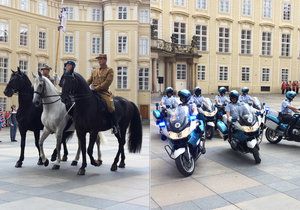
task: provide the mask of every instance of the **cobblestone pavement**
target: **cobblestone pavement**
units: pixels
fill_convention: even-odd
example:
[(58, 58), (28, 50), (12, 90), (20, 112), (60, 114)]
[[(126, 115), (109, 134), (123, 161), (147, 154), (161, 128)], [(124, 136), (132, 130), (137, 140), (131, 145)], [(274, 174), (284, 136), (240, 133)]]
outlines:
[[(110, 167), (117, 151), (118, 145), (117, 141), (109, 132), (105, 132), (106, 139), (106, 143), (101, 146), (103, 165), (96, 167), (90, 165), (89, 159), (87, 156), (88, 164), (85, 177), (76, 175), (81, 163), (81, 158), (78, 166), (70, 166), (71, 162), (75, 156), (77, 148), (77, 139), (76, 135), (68, 142), (69, 154), (67, 162), (62, 162), (60, 170), (57, 171), (51, 170), (52, 164), (47, 167), (37, 165), (38, 156), (37, 151), (34, 145), (34, 140), (32, 132), (28, 132), (25, 154), (25, 158), (22, 169), (13, 167), (19, 156), (20, 149), (19, 146), (20, 141), (16, 143), (11, 143), (9, 137), (9, 129), (2, 129), (0, 132), (0, 168), (0, 210), (6, 209), (13, 210), (18, 209), (25, 210), (48, 210), (60, 209), (65, 210), (70, 209), (74, 210), (85, 209), (105, 209), (109, 210), (120, 209), (149, 209), (149, 126), (144, 126), (143, 130), (144, 134), (142, 150), (141, 154), (128, 154), (126, 144), (126, 169), (120, 169), (116, 172), (111, 172)], [(55, 139), (53, 134), (45, 142), (45, 153), (49, 159), (55, 144)], [(16, 140), (20, 140), (19, 133)], [(94, 156), (97, 154), (94, 149)]]
[[(232, 151), (227, 141), (225, 142), (217, 136), (211, 140), (207, 142), (207, 153), (197, 160), (195, 172), (191, 177), (185, 178), (177, 171), (174, 161), (169, 158), (163, 148), (166, 143), (159, 140), (158, 130), (155, 126), (152, 119), (151, 127), (151, 208), (158, 209), (184, 209), (188, 210), (199, 209), (227, 209), (225, 210), (238, 209), (268, 210), (283, 209), (300, 209), (300, 143), (283, 141), (276, 145), (269, 144), (265, 138), (261, 144), (261, 155), (262, 161), (260, 165), (255, 165), (253, 156), (249, 154), (245, 155)], [(259, 98), (273, 108), (278, 110), (282, 99), (282, 95), (260, 95)], [(300, 107), (300, 96), (294, 100), (294, 105)], [(153, 105), (156, 100), (153, 100)]]

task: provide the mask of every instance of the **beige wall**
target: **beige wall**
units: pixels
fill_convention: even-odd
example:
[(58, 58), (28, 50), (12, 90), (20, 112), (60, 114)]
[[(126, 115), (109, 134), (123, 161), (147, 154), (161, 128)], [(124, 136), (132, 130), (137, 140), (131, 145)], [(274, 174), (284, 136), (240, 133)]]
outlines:
[[(138, 71), (139, 67), (143, 67), (150, 68), (150, 44), (149, 45), (149, 54), (145, 56), (139, 56), (139, 36), (147, 37), (150, 43), (150, 24), (139, 22), (139, 9), (148, 9), (150, 14), (150, 4), (148, 0), (131, 0), (121, 3), (117, 1), (107, 0), (99, 0), (71, 1), (65, 0), (65, 5), (74, 7), (74, 20), (67, 21), (67, 32), (61, 34), (58, 67), (58, 76), (62, 74), (64, 62), (70, 59), (76, 61), (77, 66), (76, 70), (86, 78), (89, 76), (92, 69), (99, 66), (96, 58), (97, 54), (92, 54), (91, 43), (93, 35), (101, 36), (101, 42), (108, 57), (108, 66), (112, 67), (115, 71), (114, 81), (111, 87), (112, 92), (116, 95), (125, 97), (140, 105), (149, 105), (150, 101), (150, 90), (138, 90)], [(0, 20), (8, 21), (9, 27), (9, 43), (0, 43), (0, 56), (9, 58), (9, 69), (16, 69), (21, 56), (28, 60), (29, 77), (31, 78), (31, 72), (37, 72), (38, 62), (45, 62), (54, 69), (56, 53), (56, 48), (58, 33), (57, 29), (58, 25), (59, 0), (48, 0), (48, 15), (44, 16), (37, 14), (38, 5), (36, 0), (30, 0), (30, 11), (23, 11), (19, 9), (19, 1), (12, 1), (11, 6), (6, 6), (0, 5)], [(123, 90), (117, 89), (117, 74), (116, 70), (118, 65), (123, 65), (128, 67), (128, 89)], [(19, 47), (19, 28), (20, 24), (26, 24), (29, 28), (29, 42), (28, 47)], [(128, 54), (117, 54), (117, 35), (124, 32), (128, 38)], [(74, 53), (64, 53), (64, 36), (70, 33), (74, 35)], [(38, 29), (43, 28), (47, 33), (47, 45), (46, 50), (38, 50)], [(92, 21), (91, 14), (93, 8), (100, 8), (104, 7), (105, 21)], [(117, 20), (118, 5), (123, 5), (128, 7), (128, 20)], [(16, 97), (7, 100), (7, 107), (17, 102)], [(0, 97), (4, 97), (2, 92), (7, 84), (0, 84)], [(102, 36), (102, 31), (104, 27), (104, 39)], [(102, 45), (99, 52), (102, 53)]]
[[(243, 86), (250, 86), (250, 92), (261, 92), (261, 86), (270, 86), (272, 92), (279, 92), (281, 84), (281, 69), (285, 68), (289, 69), (289, 80), (300, 80), (299, 65), (299, 57), (300, 17), (300, 1), (290, 1), (292, 6), (291, 13), (291, 20), (287, 21), (282, 19), (282, 14), (283, 0), (272, 0), (272, 19), (262, 18), (263, 0), (252, 0), (252, 16), (243, 16), (241, 10), (242, 4), (242, 0), (230, 0), (230, 14), (219, 13), (219, 5), (217, 0), (213, 1), (206, 0), (208, 5), (206, 10), (200, 10), (196, 8), (196, 0), (188, 0), (183, 7), (174, 5), (174, 0), (151, 0), (151, 18), (159, 19), (159, 38), (169, 41), (173, 30), (173, 21), (181, 21), (186, 23), (187, 30), (186, 34), (187, 38), (187, 44), (190, 44), (192, 37), (195, 33), (195, 24), (207, 25), (208, 29), (208, 50), (205, 52), (198, 51), (202, 56), (197, 63), (206, 66), (206, 81), (197, 80), (197, 85), (201, 86), (204, 93), (211, 93), (216, 92), (218, 86), (223, 85), (239, 89)], [(219, 26), (225, 26), (230, 28), (230, 53), (218, 53), (218, 30)], [(241, 48), (240, 43), (241, 29), (250, 29), (252, 32), (252, 51), (251, 55), (240, 55)], [(261, 38), (262, 31), (272, 31), (272, 45), (271, 56), (261, 56), (261, 47), (262, 43)], [(287, 32), (291, 34), (291, 57), (281, 57), (281, 36), (282, 32)], [(229, 80), (224, 82), (218, 80), (218, 65), (227, 65), (229, 69)], [(250, 82), (241, 82), (241, 67), (250, 67)], [(261, 75), (262, 68), (270, 68), (271, 73), (269, 82), (261, 82)], [(160, 74), (164, 75), (162, 66)]]

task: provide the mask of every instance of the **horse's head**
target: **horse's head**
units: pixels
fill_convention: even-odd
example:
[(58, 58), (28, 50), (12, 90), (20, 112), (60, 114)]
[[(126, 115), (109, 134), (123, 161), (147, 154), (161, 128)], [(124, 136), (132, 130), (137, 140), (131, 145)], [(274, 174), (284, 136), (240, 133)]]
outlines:
[(59, 84), (62, 88), (61, 99), (62, 102), (66, 104), (70, 104), (72, 101), (73, 103), (74, 95), (76, 93), (77, 85), (77, 80), (74, 73), (72, 72), (65, 72), (61, 78)]
[(35, 76), (33, 73), (34, 83), (34, 89), (33, 104), (37, 107), (41, 106), (42, 102), (42, 99), (45, 94), (45, 80), (42, 75), (40, 71), (38, 71), (38, 76)]
[[(23, 90), (25, 86), (29, 84), (29, 80), (25, 73), (21, 72), (19, 66), (17, 71), (12, 71), (11, 77), (4, 91), (5, 96), (10, 97), (15, 93), (17, 93)], [(31, 87), (31, 84), (30, 85)]]

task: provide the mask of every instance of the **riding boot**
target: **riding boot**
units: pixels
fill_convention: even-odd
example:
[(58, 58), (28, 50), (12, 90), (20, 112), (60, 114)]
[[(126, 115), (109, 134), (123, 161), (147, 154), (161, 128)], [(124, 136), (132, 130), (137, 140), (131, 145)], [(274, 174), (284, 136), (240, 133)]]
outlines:
[(112, 129), (112, 133), (115, 134), (119, 134), (117, 135), (121, 136), (120, 129), (117, 119), (116, 113), (115, 111), (111, 113), (111, 117)]

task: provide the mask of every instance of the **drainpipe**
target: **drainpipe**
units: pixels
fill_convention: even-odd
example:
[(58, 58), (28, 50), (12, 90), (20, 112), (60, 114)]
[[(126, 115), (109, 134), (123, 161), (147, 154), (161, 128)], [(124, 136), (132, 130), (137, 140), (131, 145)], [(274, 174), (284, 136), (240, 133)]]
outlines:
[(102, 2), (102, 53), (104, 53), (104, 42), (105, 44), (104, 39), (104, 6)]

